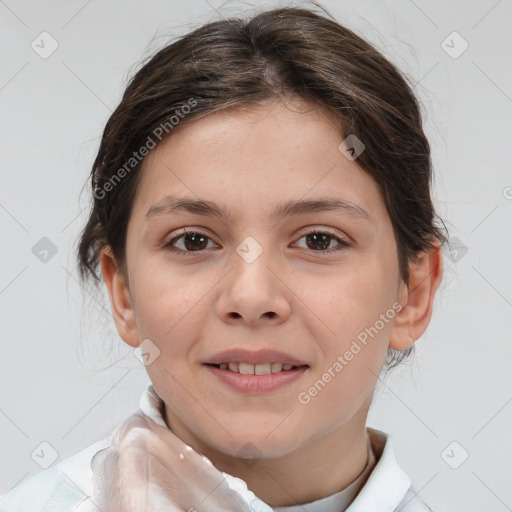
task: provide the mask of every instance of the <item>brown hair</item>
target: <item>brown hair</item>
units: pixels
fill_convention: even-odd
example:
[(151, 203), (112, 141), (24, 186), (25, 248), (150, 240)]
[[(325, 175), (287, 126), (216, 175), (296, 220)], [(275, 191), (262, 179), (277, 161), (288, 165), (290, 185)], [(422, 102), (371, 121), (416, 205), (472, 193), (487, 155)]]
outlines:
[[(92, 207), (88, 221), (80, 236), (77, 248), (79, 274), (84, 283), (90, 275), (99, 284), (99, 256), (104, 246), (110, 246), (120, 268), (125, 271), (125, 254), (127, 226), (141, 174), (140, 149), (161, 140), (198, 119), (215, 112), (229, 108), (254, 105), (272, 99), (299, 97), (331, 112), (338, 121), (342, 136), (354, 135), (366, 146), (356, 162), (379, 183), (393, 225), (397, 247), (400, 275), (406, 284), (409, 280), (409, 260), (414, 261), (417, 253), (434, 247), (437, 242), (445, 243), (447, 238), (438, 226), (430, 194), (432, 174), (429, 144), (423, 130), (419, 106), (412, 90), (397, 68), (372, 46), (353, 32), (331, 19), (305, 8), (279, 8), (259, 13), (249, 19), (231, 18), (206, 24), (161, 49), (145, 63), (130, 81), (120, 103), (107, 122), (90, 177), (93, 194)], [(390, 352), (389, 368), (395, 366), (409, 355), (412, 349)]]

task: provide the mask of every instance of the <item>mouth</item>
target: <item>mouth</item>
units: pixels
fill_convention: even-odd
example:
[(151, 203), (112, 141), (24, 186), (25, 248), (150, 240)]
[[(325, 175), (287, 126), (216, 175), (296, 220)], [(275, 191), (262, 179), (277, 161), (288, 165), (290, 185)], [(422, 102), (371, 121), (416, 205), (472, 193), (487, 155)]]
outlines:
[(245, 375), (265, 375), (279, 373), (293, 370), (299, 368), (305, 368), (309, 365), (303, 365), (297, 366), (289, 364), (285, 364), (277, 362), (256, 364), (232, 362), (219, 363), (221, 364), (205, 363), (209, 366), (213, 366), (221, 370), (229, 371), (235, 373), (239, 373)]
[(240, 363), (231, 362), (218, 364), (210, 363), (205, 363), (205, 366), (216, 379), (224, 386), (239, 393), (250, 394), (254, 395), (267, 394), (274, 391), (283, 389), (299, 379), (309, 369), (309, 365), (294, 366), (290, 364), (274, 363), (263, 363), (254, 365), (247, 363)]

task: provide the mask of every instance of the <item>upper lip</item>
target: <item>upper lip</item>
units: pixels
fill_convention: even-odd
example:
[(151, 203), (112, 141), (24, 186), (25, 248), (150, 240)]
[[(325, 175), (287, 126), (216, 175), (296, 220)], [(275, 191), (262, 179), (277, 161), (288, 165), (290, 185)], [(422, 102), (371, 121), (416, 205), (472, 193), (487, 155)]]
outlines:
[(270, 349), (264, 349), (256, 351), (251, 351), (241, 348), (234, 348), (217, 353), (208, 359), (204, 364), (217, 364), (233, 362), (246, 363), (255, 365), (257, 364), (277, 362), (275, 363), (289, 364), (293, 366), (302, 366), (307, 364), (289, 355), (282, 352)]

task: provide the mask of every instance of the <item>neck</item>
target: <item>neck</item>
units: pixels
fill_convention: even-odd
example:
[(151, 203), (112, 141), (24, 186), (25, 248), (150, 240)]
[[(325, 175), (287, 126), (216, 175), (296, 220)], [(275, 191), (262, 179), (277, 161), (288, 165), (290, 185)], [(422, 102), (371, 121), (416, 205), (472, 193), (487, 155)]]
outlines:
[(261, 459), (250, 469), (238, 460), (231, 463), (221, 470), (243, 479), (256, 496), (272, 507), (297, 505), (312, 502), (339, 492), (356, 480), (363, 470), (368, 460), (368, 440), (365, 432), (350, 439), (344, 438), (337, 431), (288, 455), (277, 459)]

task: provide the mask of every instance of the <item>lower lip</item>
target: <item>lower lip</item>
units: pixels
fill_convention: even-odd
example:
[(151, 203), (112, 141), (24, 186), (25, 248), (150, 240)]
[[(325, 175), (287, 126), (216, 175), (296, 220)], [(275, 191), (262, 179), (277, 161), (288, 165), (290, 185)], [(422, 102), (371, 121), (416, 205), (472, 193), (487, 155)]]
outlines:
[(298, 379), (308, 368), (308, 366), (303, 366), (277, 373), (272, 373), (265, 375), (249, 375), (233, 372), (228, 370), (224, 370), (212, 365), (206, 365), (207, 369), (232, 388), (239, 392), (251, 394), (259, 394), (273, 391), (286, 385)]

